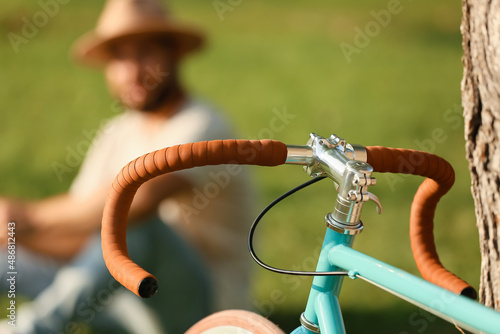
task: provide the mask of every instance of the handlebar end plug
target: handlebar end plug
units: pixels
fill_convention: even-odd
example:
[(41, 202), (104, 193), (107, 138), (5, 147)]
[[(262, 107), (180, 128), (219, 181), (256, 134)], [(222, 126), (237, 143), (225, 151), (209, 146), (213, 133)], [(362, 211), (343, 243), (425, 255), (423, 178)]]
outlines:
[(462, 295), (471, 299), (476, 300), (477, 300), (477, 293), (475, 289), (472, 287), (471, 286), (464, 288), (460, 293), (460, 295)]
[(140, 282), (138, 291), (140, 296), (143, 298), (149, 298), (156, 294), (156, 293), (158, 289), (158, 282), (154, 277), (150, 276), (145, 278)]

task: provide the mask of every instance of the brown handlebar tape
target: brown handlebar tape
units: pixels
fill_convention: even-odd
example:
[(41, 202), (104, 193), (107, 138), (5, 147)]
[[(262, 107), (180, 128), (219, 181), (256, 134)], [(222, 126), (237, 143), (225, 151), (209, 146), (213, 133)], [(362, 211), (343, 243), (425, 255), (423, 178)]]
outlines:
[(440, 261), (436, 250), (433, 233), (433, 223), (436, 206), (442, 196), (447, 193), (454, 183), (454, 171), (452, 167), (446, 160), (433, 154), (419, 151), (372, 146), (374, 147), (366, 147), (367, 153), (367, 163), (371, 165), (375, 172), (385, 172), (411, 174), (427, 177), (416, 192), (411, 208), (410, 225), (410, 237), (413, 254), (418, 268), (423, 278), (455, 293), (464, 295), (476, 300), (477, 294), (473, 287), (444, 268)]
[(130, 259), (126, 243), (126, 232), (128, 215), (135, 193), (143, 183), (157, 176), (171, 172), (200, 166), (226, 164), (242, 164), (266, 166), (274, 166), (282, 164), (286, 161), (287, 153), (286, 145), (278, 141), (266, 140), (214, 140), (173, 146), (146, 154), (132, 161), (122, 169), (115, 179), (110, 191), (104, 208), (101, 233), (102, 239), (103, 256), (110, 273), (124, 286), (141, 297), (150, 297), (156, 292), (158, 287), (156, 278), (144, 270)]

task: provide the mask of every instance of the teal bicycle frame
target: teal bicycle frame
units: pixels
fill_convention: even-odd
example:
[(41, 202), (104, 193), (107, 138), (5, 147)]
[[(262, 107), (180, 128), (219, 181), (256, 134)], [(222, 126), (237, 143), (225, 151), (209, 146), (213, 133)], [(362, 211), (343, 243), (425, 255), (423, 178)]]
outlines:
[(500, 333), (500, 313), (467, 297), (456, 294), (420, 278), (352, 249), (354, 238), (363, 228), (360, 218), (362, 204), (369, 199), (375, 201), (381, 210), (380, 202), (377, 197), (367, 191), (369, 185), (375, 185), (375, 179), (371, 177), (372, 167), (366, 163), (366, 151), (360, 146), (347, 144), (343, 139), (333, 135), (329, 138), (323, 138), (312, 133), (307, 146), (288, 146), (287, 164), (303, 165), (307, 173), (312, 176), (327, 176), (334, 180), (338, 187), (338, 195), (335, 210), (326, 216), (327, 230), (316, 270), (318, 272), (346, 272), (332, 276), (315, 276), (305, 310), (300, 319), (302, 325), (291, 333), (296, 334), (321, 333), (326, 334), (345, 333), (342, 317), (338, 300), (344, 277), (347, 276), (353, 279), (360, 278), (385, 290), (443, 319), (476, 333)]
[[(321, 253), (318, 262), (317, 271), (331, 271), (344, 270), (348, 271), (348, 277), (353, 279), (360, 278), (381, 288), (435, 315), (474, 333), (500, 333), (500, 313), (469, 298), (455, 294), (404, 271), (359, 252), (351, 248), (355, 236), (338, 232), (328, 228), (325, 237)], [(302, 326), (293, 331), (292, 334), (304, 334), (315, 333), (330, 334), (345, 333), (345, 330), (338, 300), (344, 276), (318, 276), (314, 278), (306, 308), (301, 317)], [(319, 332), (314, 328), (319, 326)]]

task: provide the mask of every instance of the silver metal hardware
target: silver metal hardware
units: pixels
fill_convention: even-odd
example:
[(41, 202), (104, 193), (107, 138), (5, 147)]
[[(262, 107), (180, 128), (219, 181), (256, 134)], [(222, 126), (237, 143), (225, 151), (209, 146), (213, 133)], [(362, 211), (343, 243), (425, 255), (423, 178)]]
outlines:
[(311, 322), (306, 318), (304, 313), (302, 313), (300, 317), (300, 321), (302, 326), (309, 331), (313, 332), (314, 333), (321, 333), (318, 325), (315, 324)]
[(361, 161), (349, 160), (346, 164), (343, 176), (342, 181), (339, 185), (336, 205), (334, 210), (331, 215), (330, 220), (334, 220), (339, 224), (333, 224), (329, 223), (329, 226), (350, 226), (357, 230), (360, 222), (361, 209), (364, 203), (369, 200), (368, 190), (368, 186), (372, 184), (371, 175), (373, 168), (368, 164)]
[(365, 178), (361, 178), (360, 180), (359, 176), (355, 176), (354, 180), (353, 178), (353, 183), (354, 185), (363, 186), (367, 186), (376, 185), (376, 179), (371, 177), (370, 179)]
[(378, 214), (382, 214), (383, 212), (383, 208), (381, 203), (377, 196), (370, 192), (368, 192), (369, 198), (371, 200), (376, 203), (377, 207), (377, 210)]
[(287, 145), (288, 152), (287, 157), (286, 164), (293, 164), (306, 165), (312, 163), (314, 158), (313, 151), (311, 147), (307, 146)]
[(376, 196), (368, 192), (368, 187), (376, 184), (376, 179), (371, 176), (373, 169), (366, 161), (367, 157), (364, 147), (347, 143), (344, 139), (335, 135), (325, 138), (311, 133), (306, 146), (288, 146), (288, 154), (286, 163), (303, 165), (306, 172), (313, 177), (322, 175), (327, 176), (333, 180), (337, 186), (338, 193), (334, 210), (327, 215), (325, 219), (329, 227), (341, 233), (356, 234), (362, 230), (363, 226), (360, 220), (361, 211), (364, 203), (371, 199), (376, 203), (380, 213), (382, 209), (380, 202)]
[(338, 183), (342, 179), (342, 175), (345, 168), (345, 165), (349, 159), (345, 155), (345, 140), (339, 137), (333, 135), (328, 138), (323, 138), (311, 132), (307, 145), (311, 147), (315, 158), (313, 163), (305, 166), (304, 168), (309, 175), (314, 176), (325, 174)]
[(349, 159), (361, 161), (366, 162), (367, 160), (367, 153), (365, 147), (358, 144), (347, 144), (345, 153), (346, 155)]
[(334, 218), (333, 217), (333, 213), (328, 213), (325, 217), (325, 221), (328, 227), (329, 228), (333, 230), (342, 234), (355, 235), (361, 233), (363, 229), (363, 224), (360, 220), (358, 224), (344, 224), (338, 221)]

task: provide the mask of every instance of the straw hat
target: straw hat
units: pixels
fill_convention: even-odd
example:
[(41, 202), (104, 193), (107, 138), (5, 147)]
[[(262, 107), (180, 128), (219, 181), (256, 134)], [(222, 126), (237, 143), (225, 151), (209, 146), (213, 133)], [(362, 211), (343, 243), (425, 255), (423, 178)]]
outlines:
[(158, 0), (108, 0), (99, 18), (95, 29), (78, 39), (73, 46), (72, 53), (79, 62), (96, 65), (104, 63), (110, 56), (108, 47), (110, 43), (123, 39), (136, 36), (155, 36), (174, 40), (182, 55), (200, 49), (204, 39), (202, 33), (195, 28), (174, 21)]

